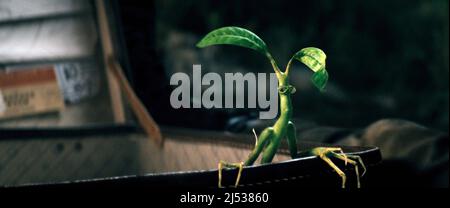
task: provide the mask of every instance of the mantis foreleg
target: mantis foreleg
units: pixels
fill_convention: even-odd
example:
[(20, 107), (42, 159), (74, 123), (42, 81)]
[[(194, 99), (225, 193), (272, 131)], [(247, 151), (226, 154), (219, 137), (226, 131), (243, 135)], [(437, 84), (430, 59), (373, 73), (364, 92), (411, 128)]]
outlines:
[(288, 123), (287, 132), (287, 136), (286, 134), (289, 149), (291, 156), (294, 159), (298, 157), (297, 148), (297, 144), (296, 139), (297, 141), (296, 134), (296, 128), (293, 122), (289, 121)]

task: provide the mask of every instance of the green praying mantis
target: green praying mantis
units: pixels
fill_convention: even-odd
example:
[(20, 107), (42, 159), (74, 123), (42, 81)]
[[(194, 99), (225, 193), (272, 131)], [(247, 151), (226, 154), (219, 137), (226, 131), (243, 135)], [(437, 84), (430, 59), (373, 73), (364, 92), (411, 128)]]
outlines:
[(252, 32), (246, 29), (238, 27), (224, 27), (212, 31), (205, 36), (196, 46), (202, 48), (214, 45), (234, 45), (252, 49), (266, 56), (274, 70), (278, 81), (278, 89), (280, 105), (280, 116), (272, 127), (268, 127), (262, 131), (258, 137), (255, 132), (256, 141), (254, 149), (250, 153), (246, 161), (238, 163), (228, 163), (224, 161), (220, 161), (218, 165), (219, 179), (218, 186), (222, 188), (222, 169), (226, 167), (239, 169), (235, 185), (237, 188), (242, 173), (243, 167), (252, 165), (262, 153), (261, 164), (271, 163), (282, 140), (286, 137), (290, 154), (293, 159), (305, 156), (317, 156), (329, 165), (342, 178), (342, 188), (345, 188), (346, 182), (346, 174), (337, 166), (333, 162), (330, 158), (334, 158), (345, 161), (345, 164), (349, 163), (355, 167), (358, 189), (360, 186), (360, 178), (358, 166), (358, 161), (364, 170), (362, 176), (366, 173), (366, 168), (360, 156), (344, 154), (342, 149), (337, 147), (318, 147), (298, 153), (297, 148), (296, 128), (292, 120), (293, 108), (290, 96), (296, 92), (296, 88), (289, 83), (291, 66), (295, 60), (304, 64), (314, 72), (311, 79), (314, 85), (322, 92), (324, 91), (328, 80), (328, 73), (325, 67), (326, 55), (321, 49), (313, 47), (303, 48), (292, 56), (283, 72), (279, 68), (273, 57), (269, 52), (268, 48), (264, 41)]

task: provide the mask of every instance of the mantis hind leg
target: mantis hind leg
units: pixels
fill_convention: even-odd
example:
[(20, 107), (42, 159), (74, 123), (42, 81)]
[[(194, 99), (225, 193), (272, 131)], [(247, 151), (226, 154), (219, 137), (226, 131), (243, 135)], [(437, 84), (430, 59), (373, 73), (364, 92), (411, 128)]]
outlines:
[(261, 164), (271, 163), (276, 153), (281, 141), (280, 140), (281, 136), (277, 135), (274, 134), (272, 138), (271, 137), (270, 142), (264, 150), (262, 156), (261, 160)]
[(229, 163), (221, 160), (218, 164), (218, 187), (222, 189), (222, 172), (223, 168), (239, 168), (239, 169), (234, 186), (237, 187), (239, 183), (242, 174), (243, 166), (248, 166), (253, 164), (258, 157), (261, 152), (268, 142), (273, 134), (273, 129), (274, 128), (270, 127), (262, 131), (264, 132), (260, 133), (259, 140), (258, 139), (255, 132), (255, 140), (256, 138), (255, 146), (251, 153), (249, 154), (248, 158), (245, 162), (244, 164), (243, 162), (237, 163)]
[(259, 156), (262, 151), (264, 148), (269, 142), (271, 137), (273, 137), (273, 133), (274, 131), (272, 127), (267, 127), (269, 128), (264, 129), (258, 138), (255, 134), (256, 140), (255, 146), (253, 150), (249, 155), (247, 159), (244, 164), (246, 166), (253, 165), (253, 164)]

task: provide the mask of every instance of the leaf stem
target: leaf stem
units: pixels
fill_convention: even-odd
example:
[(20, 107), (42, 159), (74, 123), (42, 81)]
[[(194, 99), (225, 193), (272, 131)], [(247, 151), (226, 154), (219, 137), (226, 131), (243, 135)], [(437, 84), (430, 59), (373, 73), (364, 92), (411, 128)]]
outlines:
[(285, 72), (286, 76), (289, 76), (290, 69), (292, 64), (292, 61), (295, 59), (291, 58), (288, 63), (287, 65), (284, 74)]
[(280, 70), (277, 64), (270, 53), (266, 53), (266, 55), (270, 62), (275, 72), (277, 77), (279, 78), (281, 77), (283, 73)]

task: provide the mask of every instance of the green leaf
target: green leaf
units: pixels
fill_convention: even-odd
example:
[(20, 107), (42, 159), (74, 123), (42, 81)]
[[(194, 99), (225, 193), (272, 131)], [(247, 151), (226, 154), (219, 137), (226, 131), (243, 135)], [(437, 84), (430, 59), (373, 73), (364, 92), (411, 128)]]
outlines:
[(325, 68), (326, 64), (326, 55), (321, 49), (313, 47), (310, 47), (299, 50), (293, 57), (293, 59), (295, 59), (303, 63), (314, 72), (312, 79), (313, 84), (321, 91), (323, 92), (325, 89), (328, 79), (328, 73)]
[(303, 63), (316, 73), (318, 71), (325, 67), (326, 55), (321, 49), (313, 47), (307, 47), (309, 48), (304, 48), (297, 52), (293, 57), (295, 59)]
[(268, 52), (267, 47), (263, 40), (256, 35), (252, 32), (243, 28), (237, 27), (224, 27), (215, 30), (207, 34), (197, 45), (197, 47), (202, 48), (213, 45), (226, 44), (230, 45), (234, 45), (249, 48), (255, 50), (267, 56)]
[(325, 90), (326, 85), (328, 80), (328, 73), (325, 68), (322, 68), (322, 69), (314, 73), (311, 79), (311, 80), (316, 87), (322, 92), (326, 91)]

